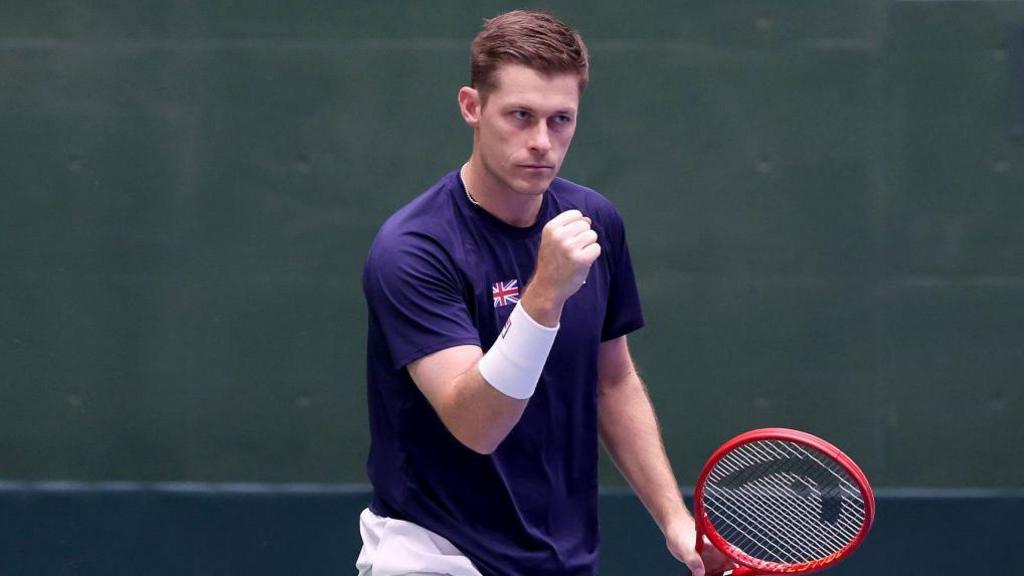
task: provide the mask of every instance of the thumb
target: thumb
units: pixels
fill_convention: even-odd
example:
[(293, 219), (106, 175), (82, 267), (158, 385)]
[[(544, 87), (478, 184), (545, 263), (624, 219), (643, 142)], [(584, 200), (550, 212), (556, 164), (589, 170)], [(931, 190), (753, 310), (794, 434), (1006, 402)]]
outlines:
[(696, 555), (686, 559), (685, 563), (693, 576), (705, 576), (705, 569), (703, 561), (699, 555)]

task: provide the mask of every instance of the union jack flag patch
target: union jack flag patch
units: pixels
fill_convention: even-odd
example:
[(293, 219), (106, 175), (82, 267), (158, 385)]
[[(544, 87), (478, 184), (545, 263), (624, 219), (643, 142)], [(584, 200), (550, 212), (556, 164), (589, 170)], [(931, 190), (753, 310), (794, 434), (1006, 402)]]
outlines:
[(518, 303), (520, 298), (517, 278), (509, 281), (493, 283), (492, 288), (493, 305), (496, 308)]

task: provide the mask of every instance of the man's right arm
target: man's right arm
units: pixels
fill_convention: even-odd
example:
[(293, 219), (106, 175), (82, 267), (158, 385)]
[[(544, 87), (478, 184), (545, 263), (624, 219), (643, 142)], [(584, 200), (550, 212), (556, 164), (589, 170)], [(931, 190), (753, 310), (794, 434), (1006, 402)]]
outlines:
[[(450, 432), (467, 447), (481, 454), (491, 454), (511, 431), (521, 418), (529, 399), (510, 396), (499, 390), (498, 382), (488, 382), (481, 373), (480, 364), (484, 356), (479, 346), (463, 345), (441, 350), (409, 363), (407, 367), (412, 379), (425, 396)], [(584, 282), (591, 265), (601, 253), (596, 233), (591, 230), (589, 219), (572, 209), (552, 219), (544, 228), (535, 273), (518, 304), (530, 319), (524, 322), (536, 323), (541, 331), (557, 326), (564, 303)], [(488, 374), (501, 377), (502, 372), (492, 373), (505, 365), (501, 360), (491, 363)], [(547, 357), (542, 358), (518, 359), (538, 362), (537, 374)], [(497, 343), (487, 354), (498, 354)], [(529, 385), (536, 385), (535, 378)]]
[(409, 364), (408, 370), (413, 380), (426, 397), (447, 428), (458, 440), (471, 449), (482, 454), (492, 453), (520, 419), (529, 400), (507, 396), (490, 385), (480, 374), (478, 365), (483, 353), (478, 346), (465, 345), (448, 348), (431, 354)]

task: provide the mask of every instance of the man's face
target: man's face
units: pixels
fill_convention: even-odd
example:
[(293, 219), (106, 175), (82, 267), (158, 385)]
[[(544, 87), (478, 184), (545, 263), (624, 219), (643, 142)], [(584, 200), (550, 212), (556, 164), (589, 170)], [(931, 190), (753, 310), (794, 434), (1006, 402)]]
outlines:
[(522, 195), (535, 196), (543, 193), (557, 174), (568, 150), (575, 131), (580, 94), (577, 74), (546, 75), (519, 64), (503, 64), (495, 72), (495, 87), (488, 93), (480, 111), (476, 135), (476, 152), (490, 176), (505, 188)]

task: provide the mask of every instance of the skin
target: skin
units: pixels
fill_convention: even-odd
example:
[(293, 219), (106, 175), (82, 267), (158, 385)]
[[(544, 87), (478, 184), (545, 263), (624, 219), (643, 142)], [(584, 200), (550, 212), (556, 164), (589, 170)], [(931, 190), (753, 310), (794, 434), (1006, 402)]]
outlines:
[(580, 96), (577, 76), (569, 74), (548, 76), (521, 65), (504, 64), (495, 73), (496, 87), (485, 94), (469, 86), (459, 89), (458, 102), (464, 121), (474, 129), (473, 152), (463, 174), (471, 192), (484, 209), (510, 224), (525, 227), (533, 224), (541, 206), (543, 195), (560, 168), (573, 138)]
[[(525, 227), (535, 223), (546, 190), (559, 171), (575, 132), (580, 96), (577, 74), (548, 75), (518, 64), (502, 64), (495, 73), (495, 87), (485, 94), (469, 86), (458, 90), (459, 111), (474, 133), (473, 152), (461, 174), (468, 188), (484, 210), (511, 225)], [(668, 550), (697, 576), (704, 576), (706, 570), (727, 567), (728, 561), (710, 545), (705, 546), (703, 558), (695, 550), (694, 520), (686, 509), (665, 451), (653, 406), (629, 354), (626, 336), (601, 344), (598, 362), (599, 425), (602, 443), (663, 532)], [(408, 365), (409, 373), (449, 430), (459, 441), (480, 454), (492, 454), (520, 419), (529, 400), (511, 399), (484, 381), (477, 367), (483, 353), (478, 346), (458, 346), (435, 352)], [(565, 302), (578, 291), (602, 250), (588, 218), (577, 210), (565, 211), (544, 225), (534, 274), (519, 303), (536, 322), (551, 327), (558, 325)]]

